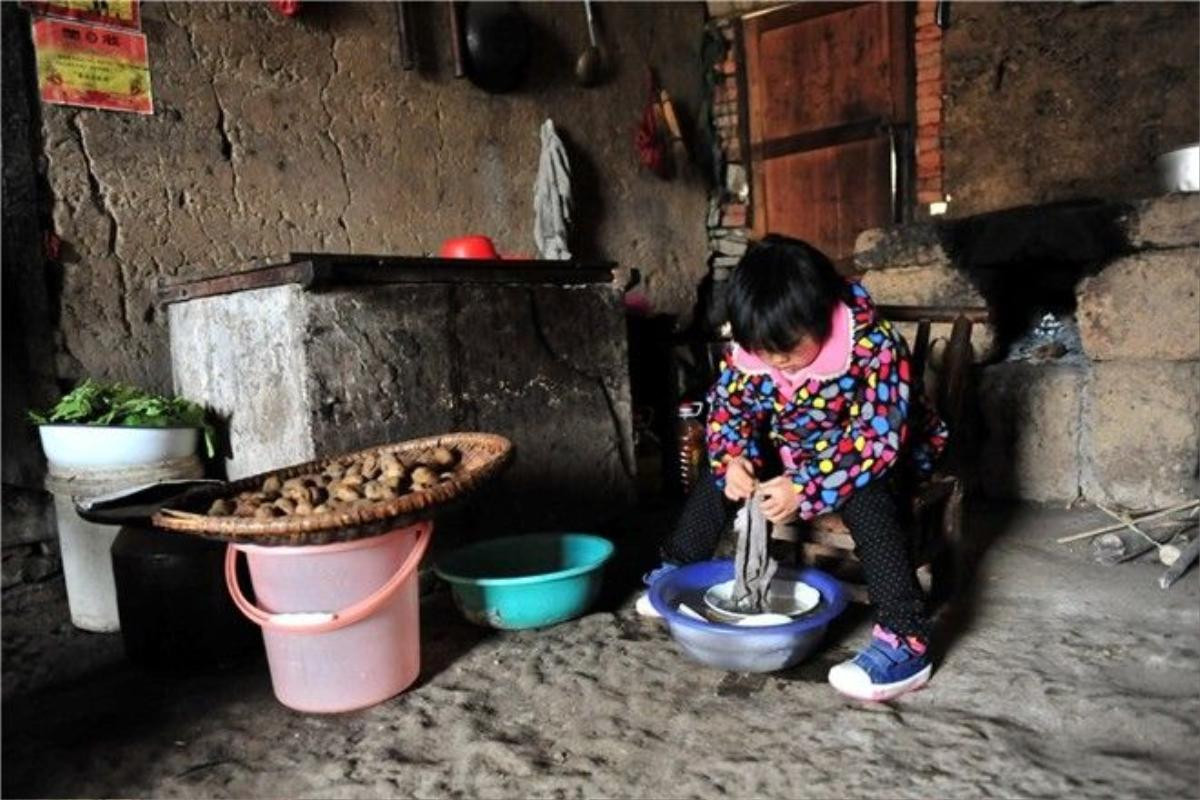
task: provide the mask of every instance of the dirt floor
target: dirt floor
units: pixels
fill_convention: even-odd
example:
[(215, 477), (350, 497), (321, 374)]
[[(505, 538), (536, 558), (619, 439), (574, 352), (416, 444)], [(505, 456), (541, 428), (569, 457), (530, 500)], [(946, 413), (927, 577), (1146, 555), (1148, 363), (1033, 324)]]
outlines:
[(1200, 727), (1200, 580), (1194, 571), (1168, 592), (1157, 587), (1158, 564), (1132, 563), (1110, 568), (1092, 564), (1087, 543), (1061, 547), (1052, 538), (1099, 522), (1093, 513), (1026, 507), (975, 514), (971, 531), (990, 540), (968, 603), (946, 619), (946, 652), (929, 688), (891, 704), (865, 705), (840, 699), (824, 682), (825, 671), (863, 641), (869, 621), (860, 613), (847, 614), (816, 659), (786, 673), (763, 676), (725, 674), (685, 662), (657, 623), (635, 617), (627, 594), (618, 606), (548, 630), (498, 634), (461, 622), (444, 593), (430, 595), (423, 610), (424, 675), (417, 687), (369, 711), (333, 716), (300, 715), (277, 704), (261, 660), (215, 674), (176, 678), (147, 672), (124, 662), (119, 636), (78, 633), (68, 624), (61, 582), (14, 588), (3, 596), (3, 796), (8, 797), (696, 797), (1195, 797)]

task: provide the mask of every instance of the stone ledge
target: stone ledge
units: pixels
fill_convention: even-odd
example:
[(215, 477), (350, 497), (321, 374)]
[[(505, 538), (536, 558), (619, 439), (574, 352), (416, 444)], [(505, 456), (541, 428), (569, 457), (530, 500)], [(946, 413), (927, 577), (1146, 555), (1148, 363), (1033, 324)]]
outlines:
[(943, 245), (939, 226), (931, 223), (916, 223), (891, 227), (871, 229), (861, 232), (855, 241), (854, 264), (859, 271), (868, 271), (893, 268), (933, 267), (950, 268), (951, 261)]
[[(1109, 201), (1006, 209), (979, 215), (869, 229), (859, 234), (855, 243), (854, 266), (860, 271), (900, 268), (953, 266), (953, 240), (965, 238), (982, 251), (984, 259), (994, 253), (1003, 256), (1014, 235), (1031, 237), (1031, 241), (1040, 242), (1047, 229), (1067, 228), (1075, 236), (1097, 250), (1087, 256), (1098, 258), (1111, 253), (1200, 246), (1200, 193), (1170, 195), (1134, 201)], [(960, 256), (976, 262), (981, 256), (960, 252)]]
[(1083, 494), (1087, 498), (1139, 509), (1158, 507), (1197, 496), (1200, 467), (1200, 362), (1178, 363), (1113, 362), (1094, 364), (1084, 398), (1081, 449), (1085, 466), (1082, 476)]
[[(900, 269), (884, 269), (867, 272), (861, 276), (861, 281), (876, 303), (882, 305), (952, 306), (986, 307), (986, 301), (962, 273), (952, 268), (930, 266)], [(971, 340), (976, 359), (981, 360), (989, 354), (995, 345), (994, 332), (989, 324), (973, 325)], [(896, 326), (911, 346), (915, 340), (916, 324), (901, 323)], [(949, 337), (950, 326), (946, 324), (934, 325), (933, 338)]]
[(1094, 360), (1144, 359), (1163, 361), (1190, 361), (1200, 359), (1200, 248), (1144, 252), (1120, 259), (1108, 265), (1097, 275), (1082, 282), (1079, 287), (1077, 316), (1084, 350)]
[(1079, 495), (1081, 467), (1079, 448), (1081, 400), (1086, 378), (1086, 368), (1074, 365), (1039, 365), (1009, 362), (981, 369), (979, 395), (983, 427), (979, 468), (981, 488), (985, 495), (994, 498), (1065, 502), (1075, 499)]
[(967, 306), (985, 306), (985, 300), (962, 272), (953, 269), (932, 266), (898, 269), (886, 269), (867, 272), (861, 278), (862, 283), (877, 304)]
[(1152, 198), (1135, 202), (1132, 209), (1121, 221), (1131, 246), (1137, 249), (1154, 249), (1195, 246), (1200, 244), (1200, 193), (1181, 193)]

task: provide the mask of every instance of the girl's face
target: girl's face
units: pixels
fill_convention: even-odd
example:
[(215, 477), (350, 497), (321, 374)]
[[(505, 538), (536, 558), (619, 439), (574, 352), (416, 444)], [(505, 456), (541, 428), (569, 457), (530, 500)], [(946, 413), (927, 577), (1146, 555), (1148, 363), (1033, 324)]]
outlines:
[(790, 350), (782, 353), (761, 351), (752, 354), (773, 368), (783, 371), (792, 372), (805, 368), (815, 361), (821, 350), (821, 343), (811, 336), (804, 336), (797, 345)]

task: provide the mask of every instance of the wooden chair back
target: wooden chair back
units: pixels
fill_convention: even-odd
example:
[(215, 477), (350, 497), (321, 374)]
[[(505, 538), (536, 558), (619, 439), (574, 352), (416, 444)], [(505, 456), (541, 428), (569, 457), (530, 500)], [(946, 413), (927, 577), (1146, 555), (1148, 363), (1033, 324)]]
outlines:
[[(973, 363), (972, 330), (974, 325), (985, 323), (989, 320), (988, 309), (976, 307), (938, 307), (895, 305), (879, 305), (878, 310), (880, 316), (894, 323), (916, 323), (916, 334), (910, 341), (913, 383), (911, 395), (925, 397), (945, 420), (951, 432), (951, 438), (943, 462), (947, 467), (944, 471), (957, 475), (961, 464), (962, 444), (970, 429), (967, 404), (970, 374)], [(951, 330), (940, 368), (940, 379), (935, 384), (933, 392), (927, 392), (926, 379), (932, 345), (931, 332), (933, 324), (951, 324)]]

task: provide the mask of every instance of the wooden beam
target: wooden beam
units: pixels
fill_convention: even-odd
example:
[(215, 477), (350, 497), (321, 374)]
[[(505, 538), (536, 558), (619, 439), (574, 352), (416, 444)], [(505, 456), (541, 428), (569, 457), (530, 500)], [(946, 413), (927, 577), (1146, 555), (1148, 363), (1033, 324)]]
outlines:
[(881, 304), (876, 307), (880, 316), (894, 322), (916, 322), (927, 321), (933, 323), (954, 323), (960, 316), (975, 324), (984, 324), (990, 322), (990, 310), (984, 307), (932, 306), (914, 306)]
[(886, 136), (886, 131), (882, 122), (878, 117), (779, 138), (769, 139), (751, 145), (751, 155), (754, 160), (770, 159), (784, 156), (797, 152), (836, 146)]

